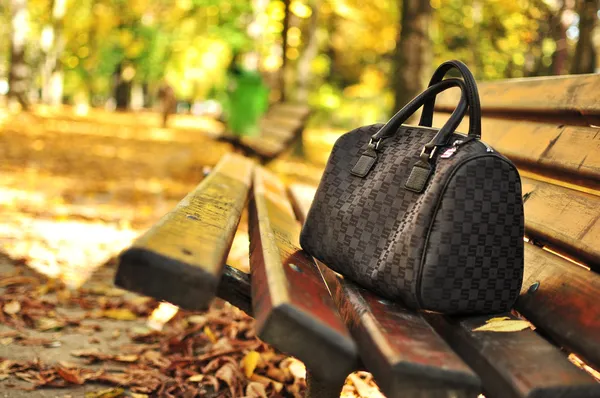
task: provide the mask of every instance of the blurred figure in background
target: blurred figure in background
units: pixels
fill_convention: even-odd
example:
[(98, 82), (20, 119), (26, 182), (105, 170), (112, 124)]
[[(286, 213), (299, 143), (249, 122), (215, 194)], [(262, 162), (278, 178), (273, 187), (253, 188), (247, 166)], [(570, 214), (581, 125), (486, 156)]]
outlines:
[(175, 113), (177, 104), (175, 93), (173, 88), (165, 79), (161, 84), (158, 91), (158, 97), (160, 104), (160, 108), (162, 116), (162, 127), (166, 128), (170, 114)]
[(227, 123), (229, 131), (237, 136), (257, 135), (259, 132), (259, 120), (268, 108), (268, 89), (257, 69), (258, 58), (254, 54), (248, 54), (244, 55), (236, 53), (228, 69), (228, 76), (229, 82), (228, 86)]

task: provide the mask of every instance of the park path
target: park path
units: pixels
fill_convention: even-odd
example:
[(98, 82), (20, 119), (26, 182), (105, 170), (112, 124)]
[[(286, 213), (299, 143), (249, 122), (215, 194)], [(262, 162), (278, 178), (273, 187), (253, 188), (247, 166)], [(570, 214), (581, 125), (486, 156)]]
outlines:
[[(85, 117), (68, 109), (56, 111), (42, 108), (34, 113), (13, 115), (0, 108), (0, 298), (0, 397), (104, 397), (185, 396), (301, 396), (305, 386), (303, 365), (296, 359), (283, 357), (253, 335), (253, 320), (237, 309), (219, 301), (206, 313), (190, 313), (116, 288), (112, 285), (116, 255), (178, 202), (231, 147), (216, 140), (201, 128), (215, 128), (215, 122), (201, 120), (195, 126), (189, 118), (182, 118), (173, 129), (157, 129), (148, 115), (117, 114), (114, 119), (98, 110)], [(278, 159), (269, 166), (289, 180), (315, 183), (319, 178), (328, 152), (336, 137), (316, 130), (307, 140), (310, 163), (298, 158)], [(243, 224), (238, 231), (228, 263), (248, 270), (248, 235)], [(374, 387), (369, 374), (361, 373), (362, 388), (372, 392)], [(347, 383), (343, 397), (360, 397), (353, 383)], [(190, 362), (190, 355), (206, 359)]]

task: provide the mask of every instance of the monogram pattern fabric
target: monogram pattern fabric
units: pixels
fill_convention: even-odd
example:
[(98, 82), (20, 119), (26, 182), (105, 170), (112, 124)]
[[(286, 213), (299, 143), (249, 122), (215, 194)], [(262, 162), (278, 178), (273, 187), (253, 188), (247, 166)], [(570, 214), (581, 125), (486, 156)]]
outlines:
[[(522, 281), (523, 263), (523, 210), (519, 175), (512, 163), (477, 140), (473, 140), (458, 147), (447, 159), (436, 154), (434, 173), (423, 192), (415, 194), (404, 186), (414, 164), (418, 161), (421, 149), (438, 131), (431, 128), (403, 126), (393, 135), (383, 141), (376, 164), (363, 179), (350, 172), (367, 146), (371, 137), (383, 125), (372, 125), (359, 128), (344, 135), (335, 144), (300, 237), (302, 248), (336, 271), (378, 294), (394, 300), (400, 300), (409, 306), (448, 313), (483, 313), (500, 312), (510, 308), (518, 295)], [(453, 134), (449, 143), (466, 138), (462, 134)]]

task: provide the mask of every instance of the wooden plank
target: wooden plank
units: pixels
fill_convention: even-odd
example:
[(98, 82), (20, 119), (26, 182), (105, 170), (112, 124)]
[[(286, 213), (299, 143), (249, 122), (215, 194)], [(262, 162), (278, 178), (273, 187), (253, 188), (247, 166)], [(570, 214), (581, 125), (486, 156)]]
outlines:
[(229, 154), (222, 159), (208, 176), (169, 213), (164, 216), (149, 230), (136, 240), (132, 246), (121, 253), (115, 283), (123, 288), (159, 299), (168, 301), (184, 308), (196, 310), (205, 309), (215, 295), (225, 261), (248, 196), (253, 168), (253, 162), (239, 155)]
[(327, 288), (312, 258), (300, 250), (299, 242), (300, 228), (287, 198), (284, 186), (276, 177), (264, 169), (257, 168), (254, 179), (254, 196), (250, 203), (250, 255), (253, 311), (258, 336), (275, 347), (302, 360), (318, 379), (338, 382), (356, 368), (358, 360), (356, 347), (340, 318)]
[[(591, 376), (575, 366), (556, 348), (530, 329), (517, 332), (500, 333), (496, 332), (475, 332), (474, 329), (485, 324), (492, 316), (460, 318), (450, 318), (428, 312), (425, 317), (446, 339), (471, 367), (477, 370), (484, 384), (484, 393), (487, 398), (560, 397), (569, 397), (590, 398), (600, 396), (600, 385)], [(494, 316), (506, 316), (512, 319), (517, 319), (509, 313)]]
[(274, 103), (269, 109), (267, 115), (275, 114), (284, 115), (290, 118), (301, 119), (305, 119), (310, 113), (310, 107), (306, 105), (302, 104), (286, 103)]
[[(403, 396), (433, 397), (437, 396), (474, 397), (481, 390), (479, 378), (450, 348), (419, 314), (409, 310), (402, 305), (384, 300), (349, 281), (338, 278), (334, 275), (326, 277), (329, 287), (333, 292), (342, 317), (359, 347), (361, 358), (367, 369), (372, 372), (383, 392), (390, 397)], [(322, 265), (324, 273), (334, 273)]]
[(597, 301), (600, 296), (600, 275), (592, 271), (587, 270), (528, 243), (525, 247), (525, 272), (522, 293), (517, 302), (516, 308), (528, 319), (550, 336), (558, 343), (572, 351), (600, 370), (600, 306)]
[[(374, 375), (380, 388), (389, 396), (424, 397), (444, 396), (467, 397), (476, 396), (480, 389), (480, 381), (473, 371), (463, 362), (433, 330), (421, 316), (399, 304), (384, 300), (373, 294), (338, 276), (321, 263), (320, 269), (324, 276), (339, 308), (343, 319), (357, 342), (363, 363)], [(301, 185), (292, 185), (289, 190), (299, 217), (303, 221), (314, 196), (314, 188)]]
[(526, 232), (529, 237), (554, 249), (567, 254), (593, 268), (600, 270), (600, 210), (600, 197), (528, 178), (522, 178), (523, 188)]
[[(521, 169), (529, 170), (597, 189), (600, 189), (600, 128), (596, 127), (572, 126), (556, 123), (495, 118), (482, 118), (482, 137), (484, 141), (509, 158)], [(435, 113), (434, 118), (434, 126), (441, 126), (449, 117), (449, 113)], [(463, 120), (457, 131), (468, 132), (468, 120)]]
[(251, 290), (250, 275), (240, 270), (225, 264), (225, 266), (217, 290), (217, 296), (222, 299), (237, 307), (252, 317)]
[[(562, 76), (518, 79), (513, 79), (482, 83), (478, 85), (480, 95), (483, 114), (492, 111), (524, 113), (524, 112), (547, 113), (571, 113), (585, 115), (600, 115), (600, 75), (596, 74), (586, 75)], [(449, 90), (440, 95), (435, 108), (449, 110), (454, 109), (459, 99), (461, 93), (456, 90)]]

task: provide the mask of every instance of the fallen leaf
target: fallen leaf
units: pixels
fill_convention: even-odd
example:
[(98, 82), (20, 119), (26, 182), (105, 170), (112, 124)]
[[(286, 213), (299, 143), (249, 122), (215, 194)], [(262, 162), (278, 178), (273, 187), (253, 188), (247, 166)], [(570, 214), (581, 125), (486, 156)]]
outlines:
[(244, 373), (247, 378), (250, 378), (254, 372), (261, 358), (259, 353), (255, 351), (249, 351), (244, 357), (242, 361), (242, 366), (244, 370)]
[(189, 323), (197, 325), (204, 325), (207, 321), (207, 317), (202, 315), (193, 315), (186, 318), (186, 319)]
[(495, 317), (490, 319), (485, 322), (487, 323), (500, 322), (502, 321), (509, 320), (512, 318), (505, 316), (503, 317)]
[(21, 309), (21, 304), (17, 301), (11, 301), (4, 305), (3, 309), (4, 313), (8, 314), (9, 315), (17, 314)]
[(33, 277), (19, 276), (11, 276), (13, 277), (9, 277), (1, 279), (0, 280), (0, 287), (4, 287), (16, 285), (31, 284), (35, 284), (35, 285), (39, 284), (39, 280), (38, 279)]
[(72, 384), (76, 384), (79, 385), (84, 384), (85, 381), (81, 378), (80, 373), (77, 369), (70, 369), (59, 367), (56, 370), (59, 376), (66, 381)]
[(492, 318), (486, 321), (486, 324), (485, 324), (472, 330), (478, 332), (515, 332), (524, 330), (531, 327), (531, 325), (528, 321), (519, 319), (511, 319), (507, 317), (499, 317), (497, 318)]
[(348, 376), (348, 378), (352, 383), (356, 389), (357, 392), (360, 397), (371, 398), (386, 398), (376, 387), (371, 386), (364, 381), (358, 376), (353, 373)]
[[(18, 340), (18, 344), (24, 346), (41, 346), (52, 347), (52, 344), (56, 341), (49, 339), (45, 338), (41, 338), (25, 337), (27, 338), (20, 339)], [(59, 345), (60, 347), (60, 343), (59, 341)]]
[(203, 331), (204, 333), (213, 344), (217, 342), (217, 338), (208, 325), (204, 327)]
[(0, 381), (8, 379), (10, 375), (8, 374), (0, 373)]
[(246, 394), (247, 398), (267, 398), (267, 396), (265, 388), (261, 383), (255, 382), (250, 382), (246, 388)]
[(0, 339), (0, 345), (7, 346), (5, 345), (9, 345), (15, 341), (14, 337), (5, 337)]
[(230, 362), (225, 364), (215, 372), (215, 376), (219, 379), (225, 382), (229, 387), (232, 396), (236, 396), (236, 390), (238, 385), (239, 379), (239, 369), (235, 365)]
[(113, 358), (117, 361), (122, 362), (134, 362), (138, 360), (139, 359), (139, 355), (135, 355), (131, 354), (133, 355), (117, 355)]
[(60, 329), (64, 327), (66, 325), (64, 321), (53, 318), (41, 317), (36, 320), (36, 328), (41, 331), (47, 331), (55, 329)]
[(70, 369), (77, 368), (79, 365), (77, 363), (66, 361), (60, 361), (58, 362), (60, 366), (66, 369)]
[(299, 360), (291, 357), (281, 362), (283, 363), (282, 364), (287, 361), (287, 367), (292, 374), (295, 378), (305, 379), (306, 377), (306, 368), (304, 364)]
[(188, 382), (201, 382), (204, 378), (205, 376), (201, 374), (197, 374), (192, 376), (187, 379)]
[(146, 394), (132, 393), (131, 393), (130, 392), (131, 398), (147, 398), (150, 397)]
[(85, 393), (85, 398), (115, 398), (123, 396), (124, 392), (125, 392), (124, 389), (120, 388), (109, 388), (111, 389), (107, 389), (90, 392)]
[(269, 385), (272, 385), (275, 391), (278, 393), (282, 390), (284, 385), (281, 383), (271, 379), (267, 377), (262, 376), (255, 373), (251, 376), (250, 380), (258, 382), (262, 384), (266, 387)]
[(104, 317), (117, 320), (121, 320), (130, 321), (135, 320), (139, 317), (130, 310), (126, 308), (116, 308), (112, 309), (104, 310), (102, 314)]

